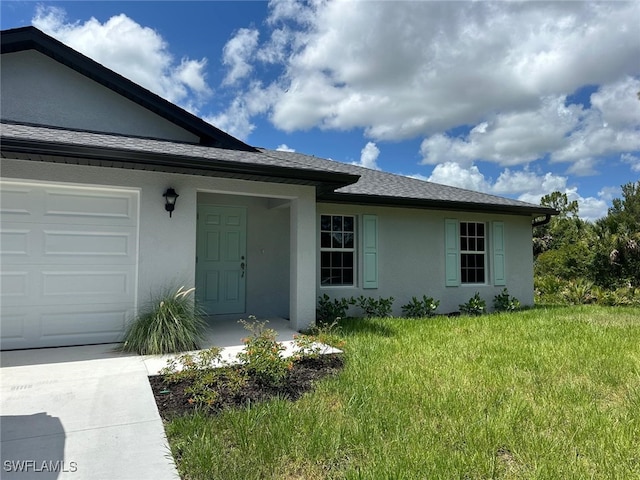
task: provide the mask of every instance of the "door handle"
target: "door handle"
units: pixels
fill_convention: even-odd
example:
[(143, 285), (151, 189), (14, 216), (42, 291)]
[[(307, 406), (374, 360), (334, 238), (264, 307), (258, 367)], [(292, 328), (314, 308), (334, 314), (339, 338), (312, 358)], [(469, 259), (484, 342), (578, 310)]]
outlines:
[(240, 265), (242, 271), (241, 276), (241, 278), (243, 278), (245, 274), (245, 264), (243, 261)]

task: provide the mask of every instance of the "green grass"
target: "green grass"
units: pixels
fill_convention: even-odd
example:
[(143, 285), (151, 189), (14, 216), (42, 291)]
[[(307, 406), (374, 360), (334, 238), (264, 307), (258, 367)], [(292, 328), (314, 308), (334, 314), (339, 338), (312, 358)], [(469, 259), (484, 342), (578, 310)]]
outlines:
[(476, 317), (409, 319), (347, 319), (342, 322), (347, 367), (339, 376), (318, 383), (316, 390), (294, 403), (278, 400), (210, 417), (198, 414), (172, 420), (166, 427), (171, 448), (183, 479), (482, 479), (486, 478), (529, 479), (640, 478), (640, 308), (565, 307), (536, 309), (520, 312)]

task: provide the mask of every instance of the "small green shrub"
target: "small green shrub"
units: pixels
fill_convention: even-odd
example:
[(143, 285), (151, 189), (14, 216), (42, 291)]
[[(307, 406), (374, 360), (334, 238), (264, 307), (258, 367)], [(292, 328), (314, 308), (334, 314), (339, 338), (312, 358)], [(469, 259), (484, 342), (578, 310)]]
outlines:
[(387, 317), (391, 315), (392, 311), (392, 306), (394, 301), (393, 297), (386, 298), (380, 297), (377, 300), (371, 297), (364, 297), (362, 295), (355, 299), (355, 303), (363, 312), (366, 317)]
[(276, 341), (277, 331), (265, 327), (268, 321), (256, 321), (255, 316), (249, 316), (250, 321), (242, 320), (238, 321), (252, 334), (244, 340), (245, 347), (236, 357), (241, 361), (248, 374), (252, 375), (260, 382), (266, 386), (280, 385), (293, 365), (292, 359), (286, 359), (281, 356), (281, 352), (286, 348), (280, 343)]
[(576, 305), (594, 303), (597, 298), (592, 292), (594, 285), (593, 283), (583, 279), (579, 279), (577, 280), (568, 282), (568, 283), (561, 293), (567, 304)]
[(194, 291), (194, 287), (185, 291), (183, 286), (176, 291), (165, 293), (150, 303), (127, 328), (121, 350), (130, 352), (134, 352), (144, 355), (174, 353), (198, 349), (201, 342), (206, 324), (202, 317), (202, 313), (190, 296)]
[(327, 294), (323, 294), (318, 300), (317, 314), (316, 321), (321, 325), (325, 325), (333, 323), (335, 321), (345, 317), (350, 306), (355, 304), (355, 300), (352, 296), (351, 298), (331, 299)]
[(459, 305), (461, 313), (465, 314), (478, 316), (486, 313), (486, 302), (480, 297), (479, 292), (476, 292), (474, 296), (470, 298), (468, 302)]
[(189, 386), (185, 388), (185, 393), (189, 394), (188, 402), (198, 406), (211, 407), (219, 400), (220, 395), (216, 386), (222, 383), (227, 387), (227, 391), (231, 393), (239, 391), (247, 382), (246, 372), (242, 369), (225, 366), (225, 368), (215, 368), (222, 366), (220, 347), (212, 347), (212, 348), (191, 354), (185, 354), (167, 361), (167, 366), (161, 370), (160, 374), (164, 376), (164, 382), (168, 385), (189, 379)]
[(422, 300), (419, 300), (414, 296), (410, 302), (402, 307), (403, 314), (407, 317), (412, 318), (421, 318), (434, 316), (435, 312), (439, 305), (439, 300), (435, 300), (431, 297), (423, 296)]
[(505, 312), (514, 311), (519, 309), (521, 305), (518, 299), (514, 297), (509, 295), (507, 288), (504, 288), (502, 292), (494, 297), (493, 304), (495, 311), (500, 312)]

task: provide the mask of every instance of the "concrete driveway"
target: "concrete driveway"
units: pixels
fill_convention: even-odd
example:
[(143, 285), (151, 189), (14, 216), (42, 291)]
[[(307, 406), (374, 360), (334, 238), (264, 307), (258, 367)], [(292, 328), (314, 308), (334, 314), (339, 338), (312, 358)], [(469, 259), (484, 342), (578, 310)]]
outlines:
[(169, 450), (164, 431), (147, 378), (148, 372), (144, 357), (113, 352), (114, 345), (88, 346), (2, 352), (0, 360), (0, 431), (2, 463), (0, 473), (1, 479), (110, 479), (145, 479), (162, 480), (179, 478)]

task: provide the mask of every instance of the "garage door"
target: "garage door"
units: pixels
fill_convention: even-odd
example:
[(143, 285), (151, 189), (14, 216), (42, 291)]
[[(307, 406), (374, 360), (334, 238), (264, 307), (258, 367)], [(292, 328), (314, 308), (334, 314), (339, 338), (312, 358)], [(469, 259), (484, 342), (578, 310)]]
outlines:
[(132, 190), (86, 187), (71, 185), (1, 181), (0, 186), (0, 259), (2, 268), (0, 278), (1, 349), (12, 349), (116, 342), (120, 340), (126, 323), (133, 316), (136, 299), (138, 191)]

